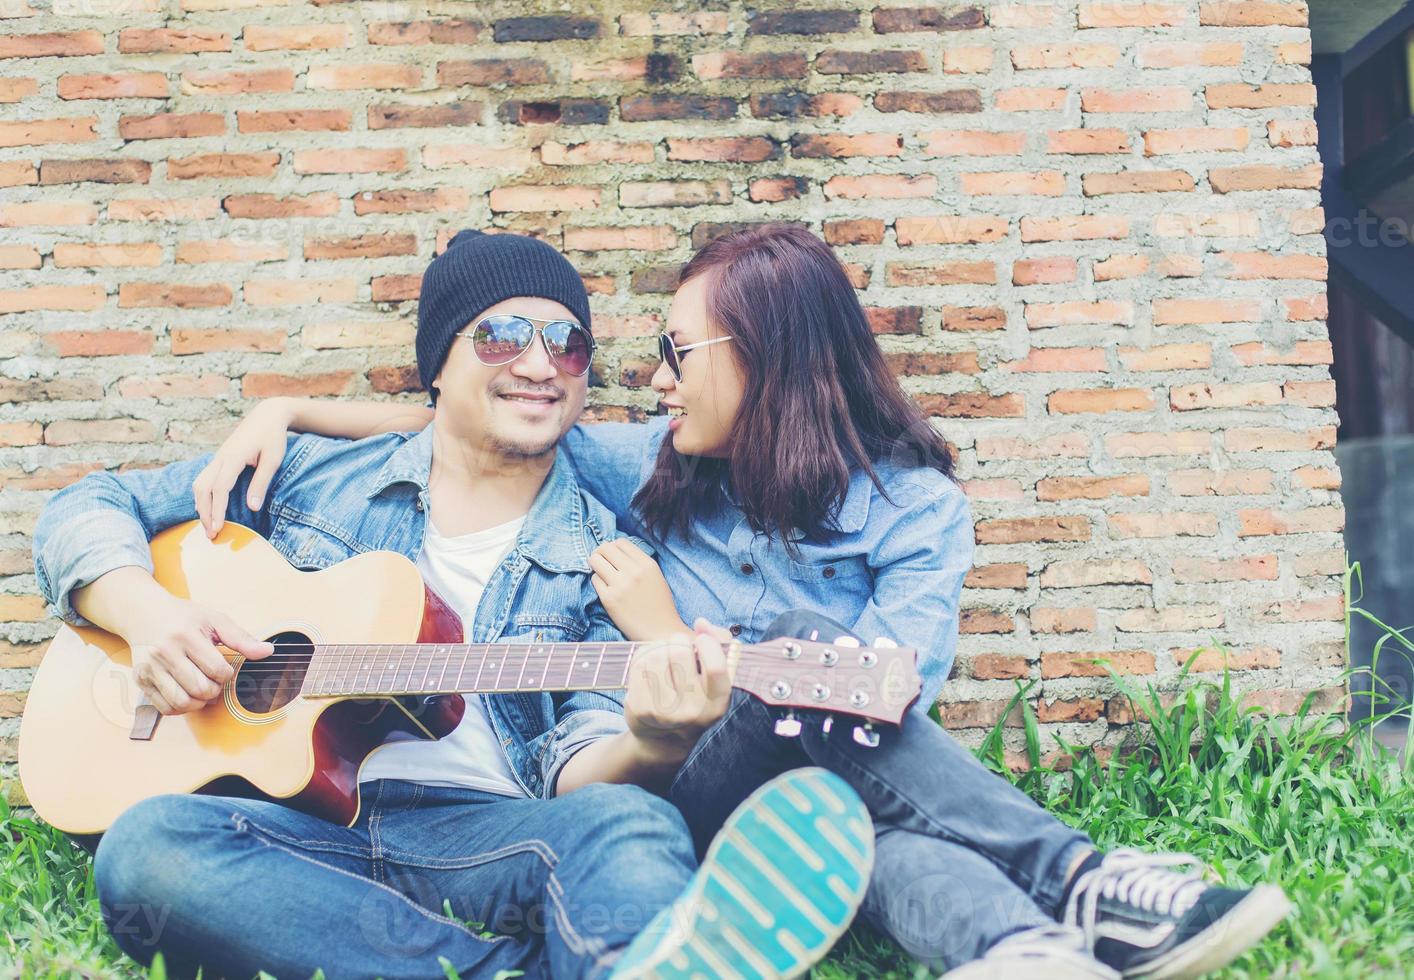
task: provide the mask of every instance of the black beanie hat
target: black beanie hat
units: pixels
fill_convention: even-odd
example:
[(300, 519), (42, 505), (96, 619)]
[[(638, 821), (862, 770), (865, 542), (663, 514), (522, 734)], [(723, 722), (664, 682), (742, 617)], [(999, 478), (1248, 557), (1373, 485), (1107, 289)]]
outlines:
[(552, 246), (534, 238), (512, 234), (488, 234), (475, 230), (464, 230), (453, 236), (444, 252), (432, 260), (422, 278), (415, 345), (420, 381), (436, 400), (432, 385), (458, 332), (464, 329), (484, 310), (507, 299), (520, 296), (538, 297), (556, 301), (570, 310), (584, 327), (591, 328), (588, 296), (582, 280), (569, 261)]

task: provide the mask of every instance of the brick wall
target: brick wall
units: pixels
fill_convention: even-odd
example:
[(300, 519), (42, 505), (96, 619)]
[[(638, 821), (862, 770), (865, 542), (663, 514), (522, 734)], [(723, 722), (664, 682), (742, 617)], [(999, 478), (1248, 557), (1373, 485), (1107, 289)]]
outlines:
[(742, 221), (801, 220), (839, 248), (897, 371), (954, 444), (977, 518), (978, 561), (965, 596), (958, 674), (947, 689), (949, 725), (975, 731), (997, 719), (1018, 678), (1034, 679), (1040, 718), (1076, 741), (1112, 740), (1128, 716), (1090, 657), (1103, 653), (1128, 675), (1170, 677), (1196, 647), (1223, 641), (1253, 696), (1285, 710), (1314, 688), (1338, 700), (1342, 559), (1320, 201), (1304, 2), (1040, 2), (912, 7), (829, 0), (810, 10), (786, 5), (588, 5), (202, 0), (53, 0), (53, 14), (14, 0), (0, 4), (0, 402), (0, 739), (10, 760), (24, 689), (54, 627), (33, 590), (28, 537), (48, 494), (94, 468), (151, 465), (207, 450), (257, 398), (281, 392), (416, 400), (410, 345), (419, 273), (452, 229), (490, 226), (543, 235), (567, 251), (589, 281), (602, 345), (593, 416), (638, 419), (651, 407), (652, 344), (678, 265), (701, 243)]

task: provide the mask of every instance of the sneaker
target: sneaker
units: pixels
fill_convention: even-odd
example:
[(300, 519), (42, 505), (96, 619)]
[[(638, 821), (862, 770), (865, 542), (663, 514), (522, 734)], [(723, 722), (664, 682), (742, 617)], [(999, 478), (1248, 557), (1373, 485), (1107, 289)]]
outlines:
[(1120, 971), (1125, 978), (1194, 978), (1223, 966), (1257, 943), (1290, 912), (1290, 903), (1279, 886), (1263, 885), (1250, 889), (1230, 889), (1207, 884), (1198, 873), (1173, 870), (1185, 866), (1203, 867), (1194, 857), (1182, 854), (1147, 854), (1127, 849), (1105, 855), (1100, 866), (1082, 875), (1071, 891), (1062, 922), (1082, 928), (1098, 959)]
[(1060, 925), (1048, 925), (1034, 928), (1008, 936), (987, 950), (984, 956), (946, 973), (945, 980), (1013, 980), (1030, 977), (1043, 977), (1047, 980), (1120, 980), (1120, 974), (1094, 958), (1082, 929)]
[(733, 812), (715, 839), (693, 880), (678, 900), (658, 914), (627, 948), (612, 973), (614, 980), (687, 980), (696, 977), (747, 980), (798, 976), (826, 955), (850, 924), (868, 886), (874, 858), (874, 830), (865, 805), (843, 780), (821, 768), (802, 768), (767, 782)]

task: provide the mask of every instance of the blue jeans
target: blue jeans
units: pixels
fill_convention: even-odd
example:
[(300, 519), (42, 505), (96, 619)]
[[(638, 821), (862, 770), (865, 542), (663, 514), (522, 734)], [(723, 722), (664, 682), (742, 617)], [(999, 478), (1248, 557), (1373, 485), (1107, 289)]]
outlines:
[[(819, 713), (802, 712), (803, 731), (796, 739), (774, 735), (775, 712), (760, 701), (738, 690), (726, 715), (704, 735), (676, 777), (668, 795), (689, 823), (699, 852), (707, 846), (733, 808), (762, 783), (789, 769), (814, 765), (831, 770), (849, 782), (867, 805), (876, 827), (876, 863), (862, 912), (866, 919), (924, 962), (955, 967), (976, 958), (1007, 934), (1057, 921), (1070, 865), (1094, 846), (1085, 835), (1065, 825), (980, 762), (917, 707), (898, 729), (879, 729), (880, 745), (870, 749), (853, 741), (853, 721), (841, 715), (827, 734)], [(850, 631), (819, 616), (787, 613), (767, 635), (808, 637), (811, 629), (831, 640)]]
[[(601, 977), (654, 914), (679, 896), (697, 867), (690, 839), (679, 813), (663, 800), (635, 786), (595, 784), (549, 800), (509, 798), (477, 791), (379, 779), (364, 785), (364, 808), (353, 828), (336, 825), (275, 803), (213, 796), (160, 796), (137, 804), (120, 816), (99, 843), (94, 869), (104, 921), (124, 951), (145, 964), (160, 949), (171, 973), (186, 976), (203, 966), (207, 976), (248, 977), (263, 969), (285, 980), (304, 980), (320, 967), (329, 977), (444, 978), (443, 956), (468, 980), (520, 969), (528, 977)], [(498, 935), (487, 938), (457, 919), (478, 921)], [(446, 899), (457, 920), (443, 914)]]

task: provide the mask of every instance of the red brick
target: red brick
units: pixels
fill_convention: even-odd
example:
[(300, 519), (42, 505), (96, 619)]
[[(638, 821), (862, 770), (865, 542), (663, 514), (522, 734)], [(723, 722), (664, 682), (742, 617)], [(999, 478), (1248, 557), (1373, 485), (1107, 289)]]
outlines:
[(1273, 554), (1217, 559), (1175, 556), (1172, 562), (1175, 583), (1263, 581), (1275, 581), (1278, 577), (1278, 556)]
[(162, 263), (162, 247), (155, 241), (125, 244), (98, 244), (58, 243), (54, 246), (53, 259), (55, 268), (108, 268), (131, 267), (156, 267)]
[(1039, 480), (1036, 485), (1037, 499), (1041, 501), (1053, 501), (1075, 499), (1104, 499), (1116, 496), (1149, 496), (1149, 477), (1140, 474), (1111, 477), (1088, 476), (1078, 477), (1049, 477)]
[(46, 159), (41, 161), (39, 183), (47, 185), (66, 183), (94, 182), (115, 184), (120, 183), (149, 183), (152, 165), (144, 160), (118, 158), (114, 159), (80, 159), (76, 160)]
[(131, 72), (119, 74), (76, 74), (60, 76), (55, 89), (59, 97), (66, 100), (147, 98), (166, 99), (169, 94), (168, 83), (165, 74), (158, 72)]
[(1316, 101), (1316, 90), (1314, 85), (1307, 83), (1274, 83), (1257, 86), (1242, 84), (1216, 84), (1207, 86), (1204, 91), (1209, 109), (1260, 109), (1284, 106), (1314, 106)]
[(254, 53), (273, 50), (323, 50), (349, 47), (350, 42), (350, 31), (346, 24), (315, 24), (295, 26), (279, 26), (250, 24), (245, 27), (242, 35), (245, 49)]
[(1239, 509), (1239, 537), (1296, 533), (1339, 532), (1344, 527), (1344, 510), (1339, 506), (1325, 506), (1281, 513), (1266, 509)]
[(294, 72), (286, 67), (253, 71), (183, 71), (181, 78), (183, 95), (225, 95), (282, 92), (292, 91), (294, 86)]
[(996, 282), (996, 273), (994, 264), (990, 262), (959, 262), (916, 264), (890, 263), (886, 266), (887, 283), (891, 286), (942, 286), (964, 284), (992, 284)]
[(1171, 606), (1161, 609), (1130, 609), (1119, 614), (1115, 620), (1116, 629), (1122, 632), (1170, 632), (1215, 629), (1223, 627), (1224, 615), (1222, 607), (1214, 605), (1193, 605), (1189, 606)]
[(86, 116), (56, 119), (9, 121), (0, 122), (0, 147), (87, 142), (97, 139), (97, 117)]
[(1123, 675), (1143, 675), (1154, 674), (1155, 660), (1152, 652), (1137, 650), (1116, 650), (1093, 652), (1046, 652), (1041, 654), (1042, 678), (1075, 677), (1109, 677), (1110, 671)]
[(194, 328), (174, 327), (171, 332), (171, 353), (176, 356), (220, 352), (236, 352), (277, 353), (285, 350), (286, 336), (284, 329)]
[(934, 130), (918, 133), (925, 142), (922, 153), (928, 156), (979, 156), (1018, 155), (1023, 152), (1027, 133), (1023, 132), (995, 132), (980, 130)]
[(1140, 513), (1113, 514), (1108, 517), (1108, 528), (1112, 538), (1135, 538), (1148, 539), (1181, 536), (1214, 537), (1217, 533), (1217, 515), (1204, 513), (1144, 512)]
[(1054, 241), (1070, 241), (1126, 238), (1130, 232), (1128, 218), (1121, 215), (1072, 215), (1050, 218), (1038, 218), (1026, 217), (1021, 220), (1021, 236), (1023, 242)]
[(1004, 370), (1014, 372), (1101, 372), (1107, 369), (1104, 351), (1098, 348), (1032, 348), (1023, 360), (1003, 362), (1001, 366)]
[(1010, 112), (1048, 111), (1057, 111), (1064, 108), (1067, 95), (1067, 89), (1020, 87), (997, 91), (995, 98), (995, 105), (998, 110)]
[(873, 24), (875, 32), (879, 34), (918, 32), (947, 32), (977, 29), (985, 26), (986, 18), (983, 10), (976, 7), (958, 7), (947, 9), (935, 7), (880, 7), (873, 10)]
[(301, 131), (348, 131), (351, 127), (351, 109), (302, 110), (290, 109), (288, 110), (254, 111), (241, 110), (237, 112), (237, 130), (242, 133), (255, 133)]
[(1054, 414), (1093, 413), (1147, 411), (1154, 409), (1153, 393), (1146, 389), (1128, 388), (1124, 389), (1072, 389), (1056, 391), (1050, 394), (1047, 401), (1048, 412)]
[(254, 372), (245, 374), (242, 380), (242, 393), (243, 397), (266, 398), (278, 395), (321, 396), (334, 396), (346, 394), (353, 377), (353, 371), (337, 371), (319, 374), (299, 375)]
[(535, 211), (565, 211), (598, 209), (601, 202), (601, 189), (597, 187), (565, 185), (547, 186), (525, 185), (527, 186), (496, 187), (490, 193), (490, 209), (494, 212)]
[(590, 165), (602, 163), (621, 164), (652, 163), (655, 158), (655, 144), (651, 142), (619, 142), (597, 140), (574, 144), (566, 144), (548, 141), (540, 146), (541, 161), (548, 165)]
[(205, 284), (201, 285), (168, 283), (135, 282), (121, 284), (119, 288), (119, 308), (209, 308), (229, 305), (232, 300), (232, 292), (229, 286), (222, 284)]
[(452, 88), (466, 85), (479, 87), (505, 85), (515, 86), (545, 84), (551, 81), (548, 66), (542, 60), (530, 58), (506, 58), (440, 62), (437, 67), (437, 82), (439, 86)]
[(995, 50), (990, 46), (964, 47), (948, 47), (943, 52), (943, 70), (945, 74), (980, 74), (992, 71), (995, 61)]
[(983, 520), (976, 522), (976, 539), (978, 544), (998, 544), (1057, 541), (1077, 541), (1090, 540), (1091, 528), (1088, 518), (1078, 516), (1036, 517)]
[(1019, 260), (1014, 263), (1012, 281), (1015, 286), (1067, 283), (1076, 281), (1078, 273), (1077, 261), (1073, 257), (1058, 256), (1054, 257)]
[(567, 251), (591, 251), (624, 250), (660, 251), (675, 248), (678, 242), (677, 234), (670, 225), (655, 225), (651, 226), (623, 227), (566, 228), (563, 247)]
[(877, 307), (866, 307), (865, 311), (869, 321), (872, 332), (876, 334), (921, 334), (922, 307), (913, 306), (881, 308)]
[(1212, 436), (1208, 431), (1182, 430), (1171, 432), (1112, 433), (1104, 437), (1105, 448), (1114, 458), (1123, 458), (1202, 454), (1211, 452)]
[(107, 420), (65, 420), (48, 423), (45, 432), (45, 444), (55, 446), (78, 445), (92, 443), (140, 443), (156, 441), (158, 431), (150, 421), (131, 419), (111, 419)]
[(798, 199), (808, 193), (809, 182), (803, 177), (754, 178), (748, 186), (748, 197), (754, 202), (777, 202)]
[(791, 143), (791, 155), (796, 158), (891, 157), (901, 155), (903, 150), (903, 136), (890, 133), (873, 133), (869, 134), (804, 134), (795, 136)]
[(1316, 341), (1295, 341), (1289, 352), (1258, 342), (1235, 345), (1231, 348), (1233, 353), (1244, 366), (1275, 365), (1329, 365), (1332, 361), (1332, 349), (1329, 341)]
[(983, 392), (962, 392), (951, 394), (929, 394), (915, 395), (914, 399), (926, 416), (948, 418), (1019, 418), (1025, 415), (1025, 402), (1021, 394), (989, 395)]
[(728, 30), (728, 14), (723, 11), (669, 12), (664, 11), (648, 13), (624, 13), (619, 17), (621, 33), (626, 36), (674, 36), (708, 34), (725, 34)]
[(36, 247), (25, 245), (2, 245), (0, 249), (0, 268), (9, 269), (39, 269), (42, 265), (42, 256)]
[(1336, 390), (1334, 381), (1321, 380), (1317, 381), (1288, 381), (1282, 387), (1283, 397), (1287, 402), (1308, 407), (1333, 407), (1336, 402)]
[(1106, 300), (1097, 302), (1083, 301), (1066, 301), (1054, 303), (1027, 303), (1025, 309), (1026, 322), (1031, 329), (1092, 324), (1111, 324), (1130, 325), (1134, 317), (1133, 305), (1127, 301)]
[(1013, 67), (1018, 70), (1039, 69), (1066, 69), (1111, 68), (1119, 62), (1121, 51), (1115, 44), (1071, 42), (1065, 43), (1020, 46), (1012, 49), (1011, 56)]
[(393, 189), (382, 191), (364, 191), (355, 195), (353, 201), (354, 213), (359, 216), (370, 214), (399, 214), (437, 212), (464, 212), (470, 203), (470, 193), (465, 187), (441, 187), (429, 190), (407, 190)]
[(1177, 170), (1159, 171), (1128, 171), (1117, 173), (1089, 173), (1084, 175), (1082, 181), (1083, 191), (1086, 196), (1100, 196), (1131, 193), (1177, 193), (1194, 191), (1196, 186), (1193, 177), (1185, 171)]
[(1242, 384), (1203, 383), (1174, 386), (1170, 391), (1170, 405), (1176, 411), (1182, 411), (1213, 408), (1238, 408), (1279, 404), (1282, 398), (1281, 388), (1276, 382), (1257, 382)]
[(1324, 426), (1305, 431), (1293, 431), (1288, 429), (1271, 427), (1231, 428), (1224, 431), (1224, 447), (1229, 452), (1311, 452), (1333, 448), (1335, 444), (1335, 426)]
[(1087, 113), (1141, 113), (1184, 112), (1193, 109), (1192, 93), (1188, 87), (1166, 87), (1147, 87), (1128, 89), (1112, 89), (1090, 88), (1082, 90), (1081, 97), (1082, 110)]
[(296, 151), (294, 155), (294, 171), (298, 174), (326, 174), (386, 172), (401, 172), (407, 169), (406, 150), (398, 148), (390, 149), (324, 149)]
[(489, 146), (477, 143), (462, 144), (439, 144), (423, 147), (423, 166), (430, 169), (440, 169), (451, 167), (524, 171), (535, 165), (534, 151), (528, 147), (504, 146)]
[(1065, 176), (1057, 171), (1042, 170), (1038, 171), (1008, 171), (977, 173), (963, 173), (959, 175), (960, 189), (965, 195), (1019, 195), (1060, 196), (1065, 193)]
[(367, 31), (368, 44), (375, 45), (439, 44), (472, 45), (478, 41), (483, 25), (468, 20), (440, 19), (405, 22), (376, 22), (369, 25)]
[(213, 197), (194, 197), (177, 199), (122, 199), (109, 201), (106, 217), (110, 220), (126, 220), (151, 222), (200, 220), (214, 217), (220, 213), (220, 201)]
[(1229, 128), (1201, 127), (1188, 127), (1172, 129), (1149, 130), (1144, 133), (1145, 154), (1149, 156), (1178, 153), (1241, 151), (1247, 149), (1250, 141), (1250, 133), (1245, 127)]
[(1273, 120), (1268, 123), (1268, 141), (1273, 147), (1288, 148), (1299, 146), (1315, 146), (1319, 140), (1314, 120)]
[(376, 64), (335, 63), (310, 67), (305, 74), (305, 87), (310, 90), (378, 90), (416, 88), (422, 84), (422, 69), (419, 65), (390, 63)]
[(1034, 607), (1028, 612), (1032, 633), (1067, 633), (1093, 631), (1096, 627), (1096, 617), (1094, 608), (1076, 607), (1065, 608), (1047, 607)]
[(137, 116), (126, 115), (119, 118), (119, 135), (125, 140), (188, 138), (223, 135), (225, 131), (225, 119), (220, 113), (161, 113), (153, 115)]
[(1013, 619), (1005, 613), (994, 609), (965, 608), (960, 611), (958, 627), (959, 633), (966, 635), (989, 634), (1001, 634), (1014, 632), (1015, 626)]
[(1302, 0), (1204, 0), (1199, 9), (1200, 25), (1221, 27), (1267, 27), (1282, 26), (1307, 27), (1307, 4)]
[[(774, 159), (779, 153), (779, 147), (771, 140), (764, 137), (709, 138), (670, 138), (667, 142), (667, 156), (669, 160), (696, 162), (731, 162), (754, 163)], [(650, 149), (649, 162), (653, 158)]]
[(1017, 590), (1026, 588), (1028, 573), (1027, 565), (1023, 563), (1001, 563), (973, 567), (967, 574), (965, 586), (971, 588), (1010, 589)]
[(156, 53), (190, 53), (232, 51), (231, 35), (215, 30), (189, 28), (171, 29), (152, 29), (130, 28), (119, 32), (118, 51), (125, 54)]
[(1310, 39), (1302, 41), (1296, 41), (1279, 44), (1275, 47), (1275, 60), (1277, 64), (1310, 65), (1313, 51)]
[(738, 52), (716, 52), (695, 55), (692, 59), (693, 70), (698, 77), (705, 80), (730, 79), (751, 79), (802, 78), (807, 74), (808, 64), (804, 54), (797, 52), (771, 52), (750, 54)]
[(245, 301), (250, 306), (289, 306), (322, 303), (350, 303), (357, 299), (357, 282), (352, 279), (323, 279), (301, 278), (297, 279), (251, 279), (244, 282), (243, 293)]
[(1024, 656), (1011, 656), (999, 654), (982, 654), (971, 657), (970, 668), (970, 676), (979, 679), (1023, 679), (1029, 676), (1030, 664)]
[(1206, 470), (1175, 470), (1168, 473), (1167, 478), (1169, 489), (1175, 496), (1225, 496), (1269, 493), (1273, 485), (1273, 473), (1266, 470), (1225, 470), (1221, 472)]
[(1005, 329), (1007, 321), (1006, 312), (999, 307), (961, 307), (945, 306), (942, 310), (942, 319), (941, 326), (944, 331), (954, 332), (961, 331), (997, 331)]
[(34, 163), (26, 160), (16, 160), (12, 161), (0, 161), (0, 187), (18, 186), (37, 183), (38, 175)]
[(589, 61), (574, 61), (570, 67), (570, 81), (629, 81), (649, 78), (650, 60), (648, 56), (631, 58), (608, 58)]
[(0, 204), (0, 227), (51, 226), (93, 225), (98, 219), (98, 206), (85, 202), (56, 200), (40, 200), (36, 201)]
[(0, 59), (16, 58), (67, 57), (102, 54), (104, 50), (103, 36), (97, 29), (68, 32), (0, 35)]
[(1211, 347), (1204, 343), (1160, 345), (1145, 349), (1128, 347), (1123, 347), (1117, 350), (1121, 364), (1129, 371), (1159, 371), (1197, 369), (1205, 369), (1211, 366)]
[(287, 259), (288, 250), (283, 242), (266, 242), (236, 238), (232, 239), (199, 239), (178, 243), (175, 258), (178, 264), (196, 264), (216, 262), (246, 262), (279, 261)]
[[(369, 130), (376, 130), (402, 128), (435, 128), (472, 126), (481, 124), (485, 109), (484, 103), (476, 101), (460, 101), (449, 103), (429, 105), (385, 104), (367, 106), (366, 115)], [(425, 152), (441, 149), (441, 143), (425, 147)]]
[(876, 94), (873, 102), (875, 110), (885, 113), (903, 112), (934, 115), (949, 113), (974, 113), (982, 111), (982, 103), (979, 91), (975, 89), (957, 89), (936, 92), (900, 91), (887, 91)]
[(124, 398), (139, 398), (173, 400), (196, 398), (216, 398), (230, 394), (231, 380), (223, 375), (214, 374), (196, 375), (176, 374), (152, 375), (143, 375), (124, 378), (118, 382), (118, 394)]
[(896, 238), (900, 246), (939, 244), (974, 244), (1000, 241), (1008, 235), (1009, 223), (1005, 217), (980, 215), (937, 215), (920, 217), (898, 217), (895, 221)]
[(833, 200), (873, 199), (888, 200), (933, 197), (937, 191), (937, 178), (932, 175), (914, 176), (883, 174), (862, 176), (836, 176), (829, 179), (824, 188), (825, 198)]
[(1233, 671), (1280, 668), (1281, 654), (1276, 648), (1259, 646), (1243, 650), (1236, 650), (1220, 647), (1173, 649), (1169, 651), (1176, 665), (1180, 667), (1187, 663), (1190, 673), (1218, 672), (1225, 669)]
[(1123, 130), (1095, 128), (1055, 131), (1048, 134), (1047, 141), (1047, 153), (1069, 155), (1126, 153), (1130, 150), (1128, 136)]
[(1263, 319), (1261, 299), (1242, 299), (1229, 297), (1221, 299), (1205, 299), (1161, 298), (1153, 300), (1153, 321), (1155, 325), (1193, 325), (1227, 323), (1259, 322)]
[(411, 233), (401, 234), (394, 233), (378, 234), (368, 234), (327, 238), (306, 239), (304, 246), (304, 258), (309, 261), (416, 255), (418, 250), (416, 235)]
[(173, 179), (235, 179), (249, 177), (273, 177), (280, 161), (280, 154), (275, 152), (268, 153), (232, 154), (217, 153), (170, 159), (168, 163), (168, 178)]
[(1172, 40), (1141, 43), (1136, 47), (1136, 63), (1139, 68), (1160, 69), (1195, 67), (1235, 67), (1241, 64), (1245, 48), (1241, 42), (1180, 42)]
[(1189, 9), (1186, 4), (1153, 2), (1120, 3), (1112, 2), (1095, 2), (1091, 0), (1081, 4), (1078, 17), (1078, 27), (1083, 28), (1174, 27), (1187, 25)]
[(1020, 438), (978, 436), (975, 446), (976, 457), (980, 461), (997, 459), (1014, 460), (1031, 460), (1061, 458), (1085, 458), (1091, 454), (1091, 440), (1087, 434), (1073, 431), (1037, 439), (1033, 441)]
[(1216, 193), (1286, 189), (1320, 189), (1322, 170), (1321, 164), (1312, 164), (1304, 167), (1288, 168), (1264, 165), (1214, 169), (1209, 172), (1210, 184)]
[(270, 194), (252, 194), (230, 195), (220, 203), (230, 217), (260, 219), (302, 217), (330, 217), (337, 213), (339, 200), (332, 192), (317, 192), (310, 195), (282, 197)]

